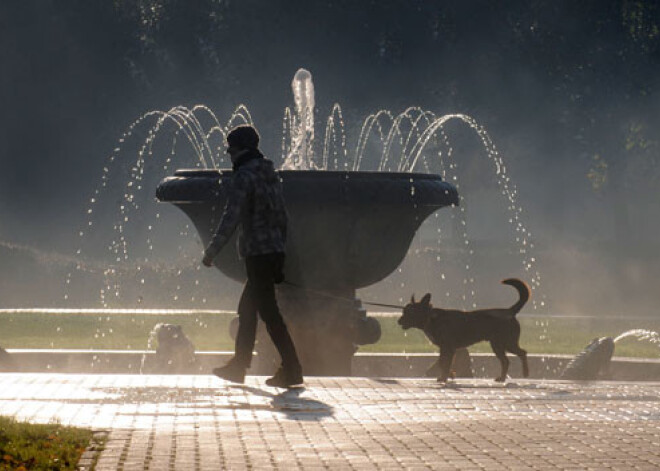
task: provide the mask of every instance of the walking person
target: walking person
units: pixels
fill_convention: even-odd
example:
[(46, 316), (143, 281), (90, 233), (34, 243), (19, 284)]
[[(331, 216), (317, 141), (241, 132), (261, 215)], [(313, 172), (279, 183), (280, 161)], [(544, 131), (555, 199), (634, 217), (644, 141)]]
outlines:
[(204, 253), (203, 264), (209, 267), (213, 265), (213, 261), (238, 227), (239, 232), (238, 243), (239, 256), (245, 261), (247, 279), (238, 306), (239, 325), (235, 343), (235, 355), (225, 366), (213, 369), (213, 373), (221, 379), (243, 384), (246, 370), (250, 367), (255, 342), (257, 325), (257, 314), (261, 317), (273, 342), (281, 357), (282, 364), (273, 377), (265, 381), (269, 386), (286, 388), (301, 384), (303, 380), (302, 369), (294, 345), (280, 312), (275, 295), (275, 284), (282, 282), (287, 228), (287, 217), (281, 184), (272, 162), (259, 151), (259, 135), (252, 126), (242, 125), (230, 131), (226, 139), (233, 167), (233, 173), (230, 194), (218, 227)]

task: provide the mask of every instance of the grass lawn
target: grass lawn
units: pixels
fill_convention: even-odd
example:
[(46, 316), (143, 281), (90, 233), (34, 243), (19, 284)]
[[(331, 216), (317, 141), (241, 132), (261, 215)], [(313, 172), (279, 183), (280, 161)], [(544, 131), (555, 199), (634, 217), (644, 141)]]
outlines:
[(233, 343), (228, 332), (229, 324), (234, 315), (225, 314), (165, 315), (159, 316), (139, 314), (118, 315), (66, 314), (34, 313), (0, 314), (0, 346), (7, 348), (26, 348), (101, 349), (138, 350), (147, 348), (150, 331), (159, 323), (182, 324), (184, 332), (193, 342), (197, 350), (233, 350)]
[[(530, 353), (561, 354), (578, 354), (594, 337), (608, 336), (615, 337), (622, 333), (631, 329), (644, 329), (660, 332), (660, 320), (630, 322), (626, 320), (567, 318), (545, 319), (520, 317), (521, 333), (520, 345)], [(382, 330), (382, 338), (377, 344), (361, 347), (360, 352), (405, 352), (409, 353), (436, 352), (438, 348), (428, 342), (421, 330), (413, 329), (404, 332), (396, 323), (396, 318), (380, 319)], [(660, 358), (660, 345), (649, 342), (630, 339), (624, 339), (616, 343), (615, 355), (625, 357)], [(469, 348), (472, 353), (486, 352), (491, 353), (490, 344), (482, 342)]]
[(92, 432), (88, 430), (62, 426), (54, 424), (40, 425), (17, 422), (11, 418), (0, 417), (0, 471), (9, 470), (19, 471), (34, 470), (74, 470), (82, 454), (92, 438)]
[[(142, 314), (114, 315), (25, 313), (4, 314), (0, 315), (0, 346), (7, 348), (120, 349), (146, 349), (150, 332), (156, 324), (163, 322), (183, 325), (184, 331), (199, 351), (222, 350), (233, 350), (233, 342), (228, 333), (228, 326), (234, 315), (201, 313), (186, 315), (146, 315)], [(660, 333), (660, 320), (647, 320), (563, 318), (542, 318), (521, 316), (522, 334), (520, 344), (530, 353), (544, 353), (575, 354), (582, 350), (593, 338), (603, 336), (616, 336), (631, 329), (646, 329)], [(396, 323), (396, 318), (379, 318), (382, 328), (382, 337), (378, 343), (361, 347), (360, 352), (398, 352), (417, 353), (438, 351), (426, 339), (421, 331), (414, 329), (404, 332)], [(660, 345), (645, 341), (626, 339), (616, 343), (615, 356), (660, 358)], [(473, 352), (490, 352), (489, 344), (481, 343), (469, 348)]]

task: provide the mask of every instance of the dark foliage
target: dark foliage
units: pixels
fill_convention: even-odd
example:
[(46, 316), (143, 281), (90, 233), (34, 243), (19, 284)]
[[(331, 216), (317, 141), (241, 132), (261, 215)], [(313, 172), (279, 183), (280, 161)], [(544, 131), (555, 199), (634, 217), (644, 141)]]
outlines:
[(241, 102), (248, 105), (260, 130), (266, 154), (279, 151), (282, 111), (291, 101), (289, 83), (296, 69), (303, 66), (314, 73), (319, 115), (325, 117), (333, 102), (342, 103), (347, 121), (353, 122), (382, 107), (397, 111), (415, 104), (439, 113), (460, 112), (471, 115), (487, 128), (513, 168), (524, 177), (517, 180), (531, 210), (556, 223), (550, 224), (561, 236), (563, 212), (578, 202), (594, 197), (614, 215), (613, 233), (608, 235), (621, 247), (644, 235), (650, 241), (652, 230), (630, 231), (633, 206), (646, 215), (641, 222), (657, 220), (660, 167), (657, 138), (660, 64), (660, 2), (647, 0), (513, 0), (508, 2), (429, 0), (273, 0), (8, 0), (0, 3), (0, 101), (3, 105), (0, 130), (0, 217), (0, 236), (15, 240), (25, 234), (42, 233), (40, 242), (51, 237), (43, 227), (51, 220), (72, 222), (81, 212), (105, 159), (126, 126), (147, 110), (205, 103), (222, 115)]

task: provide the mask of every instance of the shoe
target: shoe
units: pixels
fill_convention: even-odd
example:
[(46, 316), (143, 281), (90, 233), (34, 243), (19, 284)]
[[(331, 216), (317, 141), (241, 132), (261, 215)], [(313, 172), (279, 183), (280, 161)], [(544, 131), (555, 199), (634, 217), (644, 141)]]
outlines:
[(223, 379), (235, 383), (244, 384), (246, 368), (238, 365), (229, 361), (225, 366), (221, 367), (214, 368), (212, 371), (213, 374), (221, 379)]
[(295, 372), (290, 372), (283, 368), (279, 368), (273, 377), (267, 379), (265, 382), (268, 386), (282, 388), (290, 388), (298, 386), (302, 386), (303, 380), (302, 372), (299, 370)]

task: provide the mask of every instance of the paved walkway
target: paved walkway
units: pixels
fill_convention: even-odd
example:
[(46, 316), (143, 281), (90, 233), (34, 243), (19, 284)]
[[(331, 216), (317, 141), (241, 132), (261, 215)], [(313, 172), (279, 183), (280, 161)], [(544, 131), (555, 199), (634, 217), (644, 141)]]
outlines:
[(459, 470), (498, 469), (645, 469), (660, 470), (660, 383), (572, 383), (556, 381), (515, 380), (500, 386), (488, 380), (461, 380), (447, 389), (428, 379), (308, 378), (306, 391), (280, 391), (264, 386), (264, 377), (249, 377), (246, 386), (232, 386), (211, 376), (66, 375), (46, 374), (0, 374), (0, 414), (38, 422), (52, 421), (109, 431), (108, 442), (98, 461), (97, 470), (340, 469), (455, 469)]

